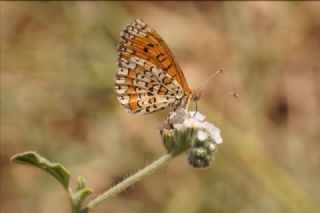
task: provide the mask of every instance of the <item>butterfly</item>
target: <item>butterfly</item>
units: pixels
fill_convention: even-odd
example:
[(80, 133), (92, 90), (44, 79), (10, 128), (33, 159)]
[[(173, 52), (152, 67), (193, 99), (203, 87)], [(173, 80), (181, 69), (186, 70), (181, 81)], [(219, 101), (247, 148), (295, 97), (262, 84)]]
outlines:
[(121, 34), (118, 49), (118, 70), (115, 81), (115, 90), (118, 100), (127, 112), (138, 114), (147, 114), (162, 110), (170, 107), (175, 111), (181, 108), (187, 108), (190, 101), (197, 101), (201, 94), (200, 90), (191, 90), (180, 67), (176, 62), (166, 43), (155, 30), (148, 25), (140, 18), (138, 18), (124, 28)]

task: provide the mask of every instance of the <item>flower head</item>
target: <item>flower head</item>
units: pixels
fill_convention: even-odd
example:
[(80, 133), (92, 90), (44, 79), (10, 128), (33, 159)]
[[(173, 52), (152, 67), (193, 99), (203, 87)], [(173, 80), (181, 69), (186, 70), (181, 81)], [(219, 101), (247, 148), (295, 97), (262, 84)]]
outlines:
[(213, 156), (216, 151), (216, 145), (222, 143), (222, 139), (220, 134), (220, 130), (212, 124), (205, 121), (206, 116), (205, 116), (198, 112), (190, 112), (185, 109), (180, 109), (175, 112), (171, 113), (166, 120), (161, 130), (161, 134), (163, 139), (163, 142), (168, 152), (179, 154), (187, 150), (189, 156), (188, 157), (189, 164), (197, 168), (201, 168), (206, 167), (212, 162)]

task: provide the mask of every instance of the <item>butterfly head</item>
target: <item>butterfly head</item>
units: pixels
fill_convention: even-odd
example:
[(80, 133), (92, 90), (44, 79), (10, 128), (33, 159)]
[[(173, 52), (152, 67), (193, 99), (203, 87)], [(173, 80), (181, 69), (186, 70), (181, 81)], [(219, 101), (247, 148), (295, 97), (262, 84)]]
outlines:
[(202, 92), (201, 88), (199, 88), (197, 89), (192, 91), (192, 93), (191, 100), (194, 101), (198, 101), (201, 97)]

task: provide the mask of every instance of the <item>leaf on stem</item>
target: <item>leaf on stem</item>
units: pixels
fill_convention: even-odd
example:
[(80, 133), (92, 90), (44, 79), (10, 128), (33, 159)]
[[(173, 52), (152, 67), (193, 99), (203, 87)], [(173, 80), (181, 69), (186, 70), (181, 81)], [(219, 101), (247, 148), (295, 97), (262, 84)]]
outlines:
[(83, 177), (79, 176), (77, 179), (77, 184), (76, 191), (75, 195), (76, 195), (78, 200), (82, 203), (93, 191), (92, 189), (87, 187), (86, 184), (86, 183)]
[(12, 156), (10, 160), (15, 163), (23, 164), (37, 167), (50, 174), (51, 175), (62, 184), (65, 190), (68, 191), (69, 184), (70, 180), (70, 176), (69, 171), (64, 168), (61, 164), (57, 163), (53, 163), (48, 160), (37, 153), (33, 151), (29, 151), (21, 153)]

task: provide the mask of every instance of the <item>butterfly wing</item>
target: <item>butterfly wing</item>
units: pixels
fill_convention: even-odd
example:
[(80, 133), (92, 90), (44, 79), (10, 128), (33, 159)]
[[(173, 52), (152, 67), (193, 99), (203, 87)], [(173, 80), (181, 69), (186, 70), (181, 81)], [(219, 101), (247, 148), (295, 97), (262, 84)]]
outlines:
[(118, 64), (119, 68), (116, 78), (116, 91), (118, 99), (128, 112), (144, 114), (161, 110), (170, 106), (178, 106), (184, 104), (183, 100), (192, 93), (188, 86), (185, 78), (179, 66), (175, 61), (168, 47), (158, 33), (142, 21), (142, 19), (137, 19), (125, 27), (121, 34), (121, 38), (118, 50), (119, 52)]

